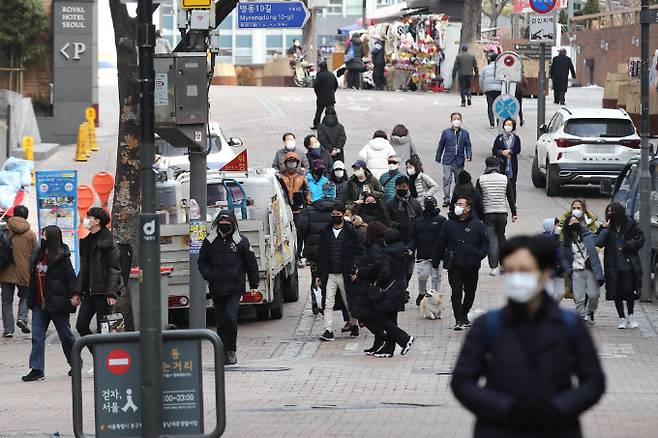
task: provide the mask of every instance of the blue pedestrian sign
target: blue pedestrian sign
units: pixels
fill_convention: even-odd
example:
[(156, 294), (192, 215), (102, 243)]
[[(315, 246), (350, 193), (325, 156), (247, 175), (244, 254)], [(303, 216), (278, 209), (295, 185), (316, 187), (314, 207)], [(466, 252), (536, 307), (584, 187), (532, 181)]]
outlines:
[(540, 14), (547, 14), (554, 10), (558, 4), (558, 0), (530, 0), (529, 3), (530, 6), (533, 11)]
[(278, 2), (240, 2), (237, 7), (238, 9), (238, 29), (244, 29), (271, 28), (302, 28), (310, 16), (310, 12), (302, 1), (280, 1)]
[(515, 119), (518, 115), (519, 111), (519, 103), (517, 99), (512, 95), (506, 94), (497, 97), (492, 104), (493, 110), (496, 115), (497, 119), (503, 120), (507, 118), (511, 118)]

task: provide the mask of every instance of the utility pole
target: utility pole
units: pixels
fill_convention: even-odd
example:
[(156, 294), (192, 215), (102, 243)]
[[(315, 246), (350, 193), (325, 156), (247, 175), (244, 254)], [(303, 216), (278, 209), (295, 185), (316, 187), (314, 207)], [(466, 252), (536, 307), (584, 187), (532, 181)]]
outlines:
[(367, 28), (366, 20), (367, 18), (367, 0), (363, 0), (362, 3), (362, 28), (365, 29)]
[(574, 0), (568, 0), (567, 9), (567, 29), (570, 36), (573, 31), (574, 6)]
[(645, 243), (640, 253), (642, 265), (642, 282), (641, 301), (648, 302), (652, 301), (651, 270), (651, 234), (650, 184), (651, 178), (649, 170), (650, 151), (649, 140), (650, 129), (649, 124), (649, 57), (650, 21), (649, 0), (642, 0), (641, 21), (641, 125), (640, 129), (641, 143), (640, 181), (640, 228), (644, 234)]
[(540, 49), (539, 70), (538, 75), (537, 98), (538, 108), (537, 113), (536, 135), (538, 139), (542, 135), (540, 127), (545, 124), (545, 94), (544, 94), (546, 78), (545, 77), (546, 49), (546, 43), (540, 43)]
[(141, 197), (140, 230), (140, 267), (142, 276), (140, 286), (140, 311), (141, 405), (142, 436), (152, 438), (161, 436), (163, 423), (162, 386), (162, 346), (160, 268), (160, 245), (159, 226), (156, 214), (155, 189), (156, 182), (153, 167), (155, 159), (154, 132), (154, 65), (155, 28), (152, 21), (153, 7), (153, 0), (138, 0), (138, 17), (137, 36), (139, 67), (140, 100), (140, 125)]

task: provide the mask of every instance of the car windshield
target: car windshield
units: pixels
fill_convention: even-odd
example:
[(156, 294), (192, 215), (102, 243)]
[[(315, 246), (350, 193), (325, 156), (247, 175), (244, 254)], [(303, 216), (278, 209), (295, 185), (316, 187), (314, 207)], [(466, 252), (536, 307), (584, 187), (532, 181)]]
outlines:
[(580, 137), (625, 137), (635, 133), (635, 129), (632, 121), (623, 119), (572, 119), (566, 122), (564, 129), (565, 133)]

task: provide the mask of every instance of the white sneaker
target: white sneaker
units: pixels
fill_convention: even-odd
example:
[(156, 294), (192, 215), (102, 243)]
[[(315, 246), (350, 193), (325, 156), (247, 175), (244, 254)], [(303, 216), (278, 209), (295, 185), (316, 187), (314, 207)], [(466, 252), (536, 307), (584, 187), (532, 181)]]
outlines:
[(625, 318), (620, 318), (619, 321), (617, 328), (620, 329), (627, 329), (628, 327), (627, 322)]
[(91, 378), (95, 377), (94, 376), (94, 370), (93, 366), (89, 368), (86, 373), (86, 377)]
[(639, 324), (637, 320), (635, 318), (633, 314), (632, 314), (627, 317), (628, 322), (628, 327), (631, 329), (635, 329), (639, 328)]
[(500, 268), (498, 267), (490, 270), (490, 275), (493, 276), (498, 276), (500, 272)]

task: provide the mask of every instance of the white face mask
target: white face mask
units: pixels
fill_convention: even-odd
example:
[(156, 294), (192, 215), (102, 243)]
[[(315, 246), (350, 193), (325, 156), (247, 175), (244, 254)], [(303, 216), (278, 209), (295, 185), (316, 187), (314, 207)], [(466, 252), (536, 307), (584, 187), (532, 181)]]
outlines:
[(83, 226), (88, 230), (92, 228), (93, 226), (89, 217), (85, 217), (83, 220)]
[(539, 282), (539, 274), (530, 272), (515, 272), (511, 273), (503, 274), (503, 280), (506, 296), (507, 294), (508, 299), (517, 303), (526, 303), (540, 291)]
[(390, 171), (394, 171), (398, 169), (399, 168), (399, 164), (389, 164), (388, 167)]
[(583, 215), (583, 211), (578, 209), (573, 209), (572, 211), (572, 215), (578, 219), (580, 219)]
[(407, 168), (407, 174), (410, 176), (412, 176), (416, 174), (416, 172), (415, 168), (411, 167), (409, 168)]
[(285, 148), (288, 150), (293, 150), (296, 148), (296, 144), (295, 140), (290, 140), (285, 142)]
[(461, 124), (461, 120), (459, 119), (454, 119), (456, 120), (452, 120), (452, 126), (455, 128), (459, 128)]
[(365, 171), (361, 168), (359, 168), (354, 170), (354, 175), (358, 178), (363, 177), (365, 175)]
[(506, 125), (505, 124), (504, 129), (506, 133), (511, 133), (513, 130), (513, 126), (511, 125)]
[(464, 213), (464, 207), (457, 205), (455, 205), (454, 210), (455, 215), (460, 216)]
[(336, 177), (341, 178), (344, 176), (344, 170), (335, 170), (334, 173)]
[(344, 221), (349, 222), (351, 223), (352, 221), (351, 216), (345, 216), (343, 217)]

